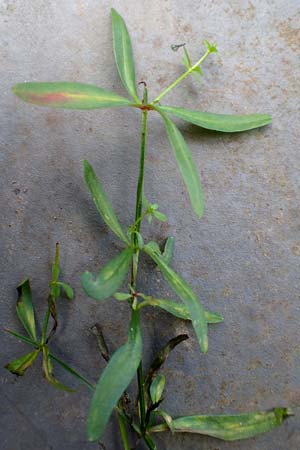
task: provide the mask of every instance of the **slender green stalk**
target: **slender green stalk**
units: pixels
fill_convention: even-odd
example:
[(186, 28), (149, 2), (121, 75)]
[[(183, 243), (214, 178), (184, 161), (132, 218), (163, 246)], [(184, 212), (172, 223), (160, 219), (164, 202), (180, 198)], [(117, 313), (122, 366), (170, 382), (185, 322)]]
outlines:
[[(141, 228), (141, 224), (143, 199), (144, 175), (145, 158), (147, 138), (147, 125), (148, 111), (143, 109), (142, 115), (141, 142), (139, 172), (136, 200), (135, 222), (135, 231), (139, 232)], [(145, 394), (142, 361), (138, 368), (137, 373), (139, 400), (140, 423), (142, 435), (145, 436), (146, 420), (146, 411)], [(132, 238), (135, 248), (132, 265), (132, 269), (131, 286), (132, 290), (136, 290), (139, 250), (137, 247), (137, 237), (135, 233), (133, 233)], [(144, 88), (143, 102), (144, 104), (148, 103), (147, 87)], [(149, 449), (153, 448), (148, 444)]]
[(161, 99), (163, 97), (176, 86), (189, 75), (208, 57), (211, 52), (209, 48), (202, 57), (192, 66), (170, 85), (160, 94), (156, 97), (152, 103), (153, 104), (159, 102)]
[(130, 447), (130, 446), (127, 433), (126, 424), (124, 417), (120, 414), (118, 412), (118, 419), (119, 427), (121, 435), (122, 442), (124, 447), (124, 450), (131, 450)]

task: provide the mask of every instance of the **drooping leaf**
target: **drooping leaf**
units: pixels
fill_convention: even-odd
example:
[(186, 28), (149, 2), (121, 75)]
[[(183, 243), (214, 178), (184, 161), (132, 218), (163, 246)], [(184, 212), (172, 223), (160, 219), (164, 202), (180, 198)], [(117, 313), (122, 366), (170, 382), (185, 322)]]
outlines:
[(72, 288), (69, 284), (62, 282), (58, 281), (57, 284), (62, 287), (68, 299), (72, 300), (73, 298), (74, 300), (74, 292)]
[(113, 40), (113, 44), (115, 59), (119, 74), (124, 86), (132, 97), (137, 103), (141, 103), (138, 97), (136, 89), (134, 61), (131, 42), (129, 34), (125, 23), (122, 17), (118, 14), (116, 10), (112, 8), (111, 10), (112, 24)]
[(157, 374), (157, 375), (153, 380), (150, 386), (150, 396), (153, 403), (156, 404), (160, 401), (164, 390), (165, 384), (165, 380), (166, 382), (164, 375), (160, 374)]
[(12, 361), (4, 367), (12, 373), (17, 375), (20, 376), (24, 375), (25, 371), (32, 365), (38, 355), (40, 351), (41, 350), (36, 350), (32, 352)]
[(94, 278), (93, 274), (87, 271), (82, 274), (82, 285), (87, 295), (97, 300), (102, 300), (106, 299), (116, 292), (122, 283), (127, 273), (132, 256), (133, 251), (129, 247), (122, 251), (119, 255), (114, 258), (101, 270), (96, 279)]
[(125, 389), (127, 388), (135, 374), (141, 359), (142, 353), (142, 341), (139, 320), (137, 312), (133, 312), (132, 319), (130, 324), (128, 341), (113, 354), (102, 374), (98, 382), (91, 404), (87, 423), (88, 437), (90, 441), (94, 441), (100, 438), (106, 426), (112, 412)]
[(168, 137), (181, 174), (189, 194), (190, 199), (194, 212), (199, 218), (203, 215), (204, 209), (204, 199), (199, 176), (197, 171), (190, 151), (182, 135), (174, 123), (169, 118), (161, 107), (156, 107), (163, 117)]
[(159, 369), (160, 369), (165, 362), (168, 357), (173, 349), (179, 344), (185, 340), (189, 338), (187, 334), (181, 334), (170, 340), (168, 342), (157, 354), (152, 362), (145, 380), (145, 392), (148, 392), (150, 386)]
[(35, 341), (37, 340), (34, 310), (32, 300), (31, 290), (30, 283), (29, 279), (25, 279), (17, 288), (18, 294), (18, 298), (16, 308), (17, 314), (25, 329), (30, 337)]
[(126, 243), (129, 243), (113, 210), (111, 203), (107, 197), (102, 185), (89, 162), (85, 160), (84, 163), (84, 178), (87, 185), (90, 191), (97, 209), (105, 222), (108, 226), (120, 239)]
[(57, 389), (69, 392), (75, 392), (75, 390), (63, 384), (56, 379), (53, 374), (53, 370), (50, 357), (49, 351), (47, 347), (43, 345), (42, 349), (43, 359), (43, 366), (42, 364), (44, 374), (47, 381)]
[(154, 251), (152, 247), (147, 244), (144, 248), (144, 250), (157, 264), (165, 278), (180, 298), (181, 298), (189, 312), (195, 332), (197, 336), (200, 347), (203, 353), (206, 353), (208, 349), (207, 326), (207, 322), (205, 316), (205, 312), (199, 300), (188, 284), (172, 269), (166, 264), (161, 256), (158, 252)]
[(171, 236), (169, 236), (166, 241), (164, 247), (163, 254), (162, 252), (162, 257), (164, 261), (169, 266), (172, 260), (174, 251), (175, 243), (175, 237)]
[(108, 91), (93, 85), (69, 82), (28, 82), (18, 84), (13, 88), (13, 92), (24, 101), (45, 107), (68, 109), (86, 110), (115, 107), (129, 106), (133, 104), (127, 99), (113, 92)]
[[(271, 430), (281, 425), (286, 418), (291, 414), (287, 408), (276, 408), (272, 410), (264, 412), (258, 412), (235, 415), (221, 415), (217, 416), (205, 415), (181, 417), (172, 420), (172, 427), (174, 432), (180, 432), (197, 433), (210, 436), (228, 441), (232, 441), (250, 438)], [(151, 428), (151, 432), (156, 432), (168, 429), (164, 423)]]
[[(191, 316), (187, 307), (179, 303), (174, 300), (166, 299), (159, 299), (149, 296), (145, 296), (140, 294), (147, 302), (151, 306), (158, 307), (168, 312), (178, 318), (185, 320), (191, 320)], [(224, 318), (220, 315), (216, 313), (208, 311), (205, 311), (205, 318), (208, 324), (216, 324), (224, 321)]]
[(267, 114), (236, 115), (215, 114), (213, 113), (190, 110), (179, 107), (161, 106), (158, 109), (165, 113), (173, 115), (193, 124), (197, 125), (203, 128), (216, 131), (227, 132), (240, 132), (264, 126), (272, 122), (272, 117)]
[(89, 389), (94, 390), (95, 388), (95, 386), (81, 375), (74, 369), (67, 364), (62, 360), (55, 355), (49, 352), (49, 357), (52, 359), (64, 368), (65, 372), (66, 371), (75, 377), (89, 388)]
[(154, 217), (158, 220), (163, 222), (167, 221), (167, 219), (166, 215), (162, 213), (159, 211), (153, 210), (152, 213)]

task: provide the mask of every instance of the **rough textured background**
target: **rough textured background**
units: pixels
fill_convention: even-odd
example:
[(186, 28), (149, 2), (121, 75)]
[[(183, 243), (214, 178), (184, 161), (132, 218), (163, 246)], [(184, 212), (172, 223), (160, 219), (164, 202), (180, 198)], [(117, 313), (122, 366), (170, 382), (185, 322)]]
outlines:
[[(168, 103), (217, 112), (234, 113), (268, 112), (273, 114), (274, 125), (244, 134), (225, 135), (204, 131), (178, 121), (191, 149), (201, 175), (206, 195), (206, 215), (198, 222), (193, 215), (160, 119), (154, 113), (149, 122), (149, 144), (146, 175), (146, 193), (170, 217), (167, 224), (149, 228), (146, 234), (162, 241), (169, 233), (176, 236), (175, 268), (190, 282), (205, 304), (225, 316), (225, 323), (210, 329), (210, 351), (207, 356), (200, 355), (190, 326), (163, 314), (150, 310), (145, 311), (143, 329), (148, 362), (162, 342), (187, 329), (192, 337), (172, 354), (163, 372), (168, 376), (165, 407), (171, 414), (239, 412), (283, 405), (300, 406), (299, 259), (300, 255), (299, 164), (299, 2), (295, 0), (237, 0), (233, 1), (151, 0), (112, 1), (86, 0), (0, 0), (1, 36), (1, 79), (2, 241), (1, 326), (21, 330), (15, 314), (16, 284), (31, 275), (35, 305), (40, 316), (44, 312), (50, 266), (56, 240), (62, 243), (62, 266), (65, 279), (77, 289), (75, 302), (60, 301), (61, 325), (53, 346), (67, 361), (95, 381), (104, 366), (88, 328), (97, 320), (102, 324), (111, 350), (125, 340), (128, 317), (127, 307), (112, 301), (98, 304), (86, 298), (80, 286), (80, 273), (87, 268), (95, 271), (115, 254), (120, 245), (98, 216), (82, 180), (82, 158), (89, 158), (101, 178), (124, 226), (132, 221), (136, 180), (140, 120), (138, 112), (122, 110), (86, 112), (51, 111), (22, 103), (9, 91), (13, 84), (27, 80), (63, 80), (89, 82), (124, 94), (113, 60), (109, 11), (112, 5), (125, 17), (132, 37), (136, 61), (137, 80), (146, 80), (153, 97), (181, 73), (180, 55), (170, 50), (170, 44), (186, 42), (195, 60), (203, 50), (201, 41), (206, 38), (219, 43), (220, 57), (212, 56), (204, 65), (205, 78), (201, 87), (190, 78), (168, 96)], [(57, 392), (43, 380), (37, 362), (21, 380), (1, 369), (2, 450), (85, 450), (102, 448), (86, 442), (85, 423), (90, 394), (83, 386), (75, 395)], [(297, 415), (279, 429), (256, 439), (231, 444), (195, 436), (160, 436), (157, 442), (160, 450), (229, 449), (252, 450), (296, 450), (300, 448), (300, 419)], [(158, 272), (145, 260), (140, 284), (149, 292), (167, 296), (170, 292)], [(9, 360), (23, 354), (29, 348), (3, 333), (1, 367)], [(121, 449), (113, 419), (103, 439), (107, 450)], [(74, 382), (58, 369), (56, 375), (66, 382)]]

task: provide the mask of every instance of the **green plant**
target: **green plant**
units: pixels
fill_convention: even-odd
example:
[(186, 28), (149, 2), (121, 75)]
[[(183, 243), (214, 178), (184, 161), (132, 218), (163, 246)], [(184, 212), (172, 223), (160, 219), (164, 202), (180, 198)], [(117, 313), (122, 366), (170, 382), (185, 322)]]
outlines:
[[(102, 269), (96, 277), (88, 271), (82, 275), (82, 286), (88, 296), (100, 302), (112, 296), (119, 301), (126, 301), (132, 311), (127, 342), (110, 357), (101, 331), (97, 326), (93, 329), (97, 337), (101, 353), (107, 361), (107, 365), (95, 387), (77, 372), (49, 352), (47, 345), (52, 334), (46, 339), (47, 326), (50, 313), (56, 324), (55, 299), (59, 296), (58, 285), (68, 293), (68, 288), (57, 281), (58, 274), (54, 268), (49, 304), (41, 341), (36, 339), (33, 323), (33, 311), (31, 301), (26, 300), (26, 316), (18, 314), (30, 337), (26, 338), (14, 333), (18, 337), (34, 346), (36, 350), (21, 361), (11, 363), (6, 367), (13, 372), (22, 375), (27, 366), (34, 360), (38, 352), (43, 351), (45, 371), (48, 380), (57, 387), (63, 387), (47, 371), (49, 358), (55, 360), (94, 391), (88, 418), (88, 438), (93, 441), (100, 438), (113, 411), (117, 411), (124, 450), (130, 450), (127, 428), (131, 427), (140, 439), (144, 440), (150, 450), (156, 449), (152, 434), (165, 431), (201, 433), (227, 440), (245, 439), (279, 426), (290, 413), (286, 408), (276, 408), (272, 411), (235, 415), (210, 416), (204, 415), (173, 418), (161, 408), (165, 379), (158, 371), (173, 348), (188, 336), (182, 335), (170, 340), (159, 353), (146, 376), (142, 366), (142, 339), (140, 327), (140, 313), (145, 306), (158, 307), (179, 318), (191, 321), (202, 352), (208, 352), (207, 324), (220, 322), (224, 319), (218, 314), (205, 311), (193, 290), (171, 267), (174, 238), (168, 238), (162, 251), (154, 240), (146, 243), (141, 231), (143, 219), (165, 221), (166, 217), (159, 209), (158, 205), (150, 203), (144, 196), (144, 172), (147, 138), (147, 121), (149, 113), (158, 113), (163, 120), (173, 153), (189, 195), (192, 207), (197, 217), (201, 218), (204, 208), (202, 188), (190, 151), (181, 133), (169, 116), (174, 116), (204, 128), (221, 132), (241, 132), (266, 125), (271, 122), (271, 116), (266, 114), (240, 115), (223, 115), (185, 109), (161, 104), (162, 98), (189, 75), (202, 76), (201, 65), (210, 54), (218, 52), (216, 47), (205, 40), (206, 52), (196, 63), (192, 64), (186, 48), (184, 47), (185, 72), (152, 101), (148, 101), (148, 90), (144, 81), (143, 98), (139, 98), (135, 80), (135, 71), (130, 38), (124, 20), (116, 11), (112, 10), (113, 45), (116, 63), (122, 82), (132, 100), (95, 86), (77, 83), (58, 82), (54, 83), (26, 83), (15, 85), (14, 92), (22, 99), (33, 104), (55, 108), (80, 109), (98, 109), (112, 107), (130, 107), (141, 111), (142, 116), (140, 158), (134, 222), (124, 232), (101, 183), (88, 161), (84, 161), (84, 179), (102, 218), (107, 225), (124, 244), (124, 249)], [(181, 301), (154, 298), (149, 294), (141, 292), (137, 284), (140, 252), (147, 254), (157, 265), (164, 277)], [(136, 372), (138, 381), (138, 424), (128, 411), (126, 390)], [(118, 292), (130, 269), (129, 292)], [(29, 283), (20, 285), (28, 289)]]

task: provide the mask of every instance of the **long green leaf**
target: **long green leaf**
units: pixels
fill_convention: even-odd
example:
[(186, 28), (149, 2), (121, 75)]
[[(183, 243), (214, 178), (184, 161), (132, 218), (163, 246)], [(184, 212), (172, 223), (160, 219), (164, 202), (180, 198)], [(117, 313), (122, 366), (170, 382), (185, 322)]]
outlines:
[(125, 23), (122, 17), (118, 14), (116, 10), (112, 8), (111, 10), (112, 24), (113, 40), (113, 44), (115, 59), (119, 74), (124, 86), (132, 97), (137, 103), (141, 103), (138, 97), (136, 89), (135, 78), (135, 74), (134, 61), (131, 42), (129, 34)]
[(197, 171), (190, 151), (182, 135), (174, 123), (162, 112), (161, 108), (155, 107), (161, 114), (164, 120), (167, 134), (179, 168), (181, 174), (189, 194), (190, 200), (195, 213), (199, 218), (203, 215), (204, 209), (204, 199), (199, 176)]
[(65, 372), (66, 371), (79, 380), (84, 384), (90, 389), (94, 392), (95, 386), (84, 377), (77, 372), (76, 370), (71, 367), (66, 363), (55, 355), (50, 352), (49, 353), (49, 357), (52, 359), (64, 368)]
[(17, 288), (18, 294), (18, 298), (16, 308), (17, 314), (25, 329), (30, 337), (35, 341), (37, 340), (34, 309), (33, 307), (30, 283), (29, 279), (25, 279)]
[(142, 341), (138, 313), (134, 311), (130, 325), (128, 341), (113, 354), (102, 374), (98, 382), (91, 404), (87, 423), (88, 437), (90, 441), (94, 441), (100, 438), (106, 426), (112, 412), (123, 392), (127, 388), (135, 374), (141, 359), (142, 353)]
[(39, 349), (38, 349), (17, 359), (12, 361), (4, 367), (12, 373), (17, 375), (20, 376), (24, 375), (25, 371), (32, 365), (38, 355), (40, 351)]
[[(276, 408), (272, 410), (264, 412), (258, 412), (236, 415), (221, 415), (217, 416), (205, 415), (181, 417), (172, 420), (172, 427), (174, 432), (180, 432), (197, 433), (210, 436), (228, 441), (232, 441), (250, 438), (271, 430), (281, 425), (286, 418), (291, 414), (287, 408)], [(164, 431), (168, 428), (164, 423), (151, 428), (150, 432), (155, 432)]]
[(206, 353), (208, 349), (207, 324), (205, 316), (205, 312), (200, 302), (188, 284), (173, 270), (166, 264), (160, 254), (154, 250), (151, 243), (146, 245), (143, 249), (156, 263), (161, 270), (165, 278), (177, 294), (183, 301), (190, 314), (193, 326), (199, 342), (200, 347), (203, 353)]
[(93, 85), (80, 83), (64, 82), (28, 82), (15, 85), (12, 91), (24, 101), (37, 105), (55, 108), (85, 110), (115, 107), (129, 106), (133, 104), (127, 99), (113, 92), (108, 91)]
[[(191, 320), (191, 316), (188, 309), (185, 305), (180, 304), (174, 300), (164, 299), (158, 299), (153, 297), (147, 296), (143, 296), (145, 299), (148, 305), (161, 308), (176, 317), (185, 320)], [(208, 324), (216, 324), (224, 321), (224, 318), (220, 315), (216, 313), (208, 311), (205, 311), (205, 318)]]
[(84, 178), (93, 198), (95, 204), (100, 214), (105, 222), (109, 227), (120, 239), (126, 243), (129, 243), (115, 214), (111, 204), (107, 197), (102, 185), (89, 162), (85, 160), (84, 163)]
[(88, 296), (98, 300), (102, 300), (106, 299), (116, 292), (122, 283), (127, 273), (132, 255), (132, 248), (127, 248), (121, 252), (118, 256), (114, 258), (101, 270), (96, 279), (95, 280), (93, 274), (87, 271), (82, 274), (82, 285)]
[(264, 126), (271, 123), (272, 119), (271, 115), (265, 114), (237, 115), (216, 114), (207, 112), (195, 111), (179, 107), (161, 106), (156, 109), (175, 116), (206, 129), (224, 132), (240, 132)]

